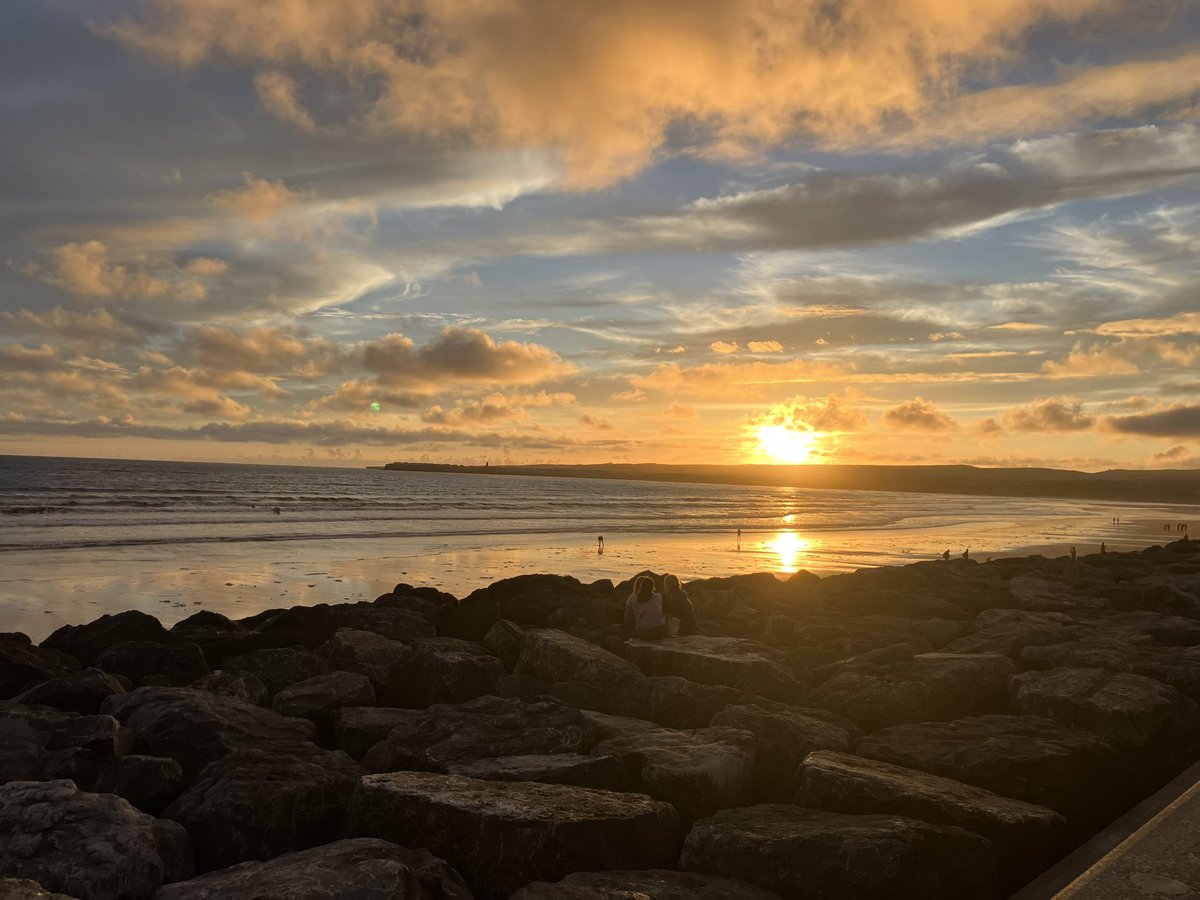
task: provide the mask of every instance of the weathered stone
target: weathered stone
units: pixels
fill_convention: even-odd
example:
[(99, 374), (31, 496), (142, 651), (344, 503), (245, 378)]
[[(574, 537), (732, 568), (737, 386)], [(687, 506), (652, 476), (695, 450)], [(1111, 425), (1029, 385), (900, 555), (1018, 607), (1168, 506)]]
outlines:
[(1129, 788), (1115, 750), (1094, 735), (1036, 716), (989, 715), (952, 721), (897, 725), (863, 737), (856, 750), (858, 755), (921, 770), (971, 784), (1004, 796), (1051, 808), (1065, 816), (1076, 831), (1106, 821), (1127, 805)]
[(674, 805), (685, 824), (724, 807), (741, 805), (748, 800), (757, 742), (752, 733), (734, 728), (716, 726), (703, 729), (684, 731), (662, 729), (603, 741), (592, 750), (595, 755), (616, 757), (624, 768), (634, 789)]
[(965, 654), (996, 652), (1015, 658), (1024, 647), (1058, 643), (1072, 640), (1079, 630), (1068, 616), (1062, 613), (1039, 613), (1016, 609), (988, 609), (979, 613), (972, 622), (973, 631), (948, 643), (942, 648), (944, 652)]
[(658, 723), (634, 717), (619, 716), (588, 709), (582, 709), (582, 715), (592, 724), (597, 742), (613, 738), (626, 737), (659, 730), (663, 727)]
[[(438, 617), (439, 602), (432, 596), (423, 596), (416, 594), (411, 586), (400, 584), (391, 592), (375, 599), (375, 604), (391, 608), (404, 609), (422, 616), (428, 623), (436, 628)], [(458, 602), (450, 595), (446, 594), (442, 596), (450, 598), (450, 602)]]
[(245, 626), (213, 611), (201, 610), (173, 625), (168, 631), (174, 640), (204, 645), (234, 635), (244, 634), (248, 631)]
[(605, 690), (616, 688), (623, 682), (640, 679), (642, 674), (636, 665), (592, 643), (565, 632), (553, 629), (532, 629), (526, 631), (521, 653), (513, 669), (514, 673), (531, 676), (549, 684), (564, 682), (578, 682)]
[(396, 699), (404, 693), (403, 676), (405, 662), (417, 652), (409, 642), (392, 640), (371, 632), (351, 629), (340, 629), (327, 641), (318, 648), (318, 652), (330, 668), (361, 674), (369, 678), (376, 691), (378, 702), (390, 706), (400, 706)]
[(412, 652), (404, 657), (393, 673), (394, 680), (386, 700), (391, 705), (422, 708), (439, 703), (458, 703), (489, 693), (505, 672), (502, 662), (475, 643), (450, 637), (411, 640)]
[(785, 654), (764, 644), (736, 638), (691, 635), (660, 641), (630, 640), (626, 642), (631, 660), (647, 675), (679, 676), (701, 684), (729, 686), (744, 692), (783, 701), (795, 700), (804, 689)]
[(225, 658), (223, 665), (225, 670), (251, 673), (261, 681), (272, 697), (285, 687), (329, 672), (330, 668), (326, 661), (311, 651), (296, 647), (287, 647), (258, 650), (247, 654)]
[(524, 640), (525, 632), (521, 627), (510, 621), (502, 619), (494, 623), (489, 629), (482, 641), (484, 647), (501, 660), (507, 670), (512, 671), (520, 655)]
[(140, 811), (157, 816), (183, 789), (183, 774), (181, 765), (174, 759), (138, 754), (128, 754), (124, 756), (106, 759), (97, 768), (94, 778), (86, 785), (86, 789), (96, 793), (111, 793), (123, 798)]
[(635, 787), (622, 763), (612, 755), (591, 756), (573, 753), (561, 753), (546, 755), (520, 755), (446, 763), (445, 773), (477, 779), (501, 781), (532, 781), (555, 784), (565, 784), (598, 789), (618, 791), (643, 790)]
[(38, 780), (50, 777), (64, 769), (70, 772), (74, 751), (85, 751), (89, 756), (109, 757), (126, 753), (130, 747), (130, 736), (113, 717), (105, 715), (82, 716), (45, 707), (25, 707), (8, 702), (0, 706), (0, 781)]
[(236, 751), (206, 766), (194, 783), (165, 810), (166, 816), (182, 824), (191, 836), (199, 871), (220, 868), (251, 859), (262, 859), (324, 843), (337, 838), (345, 808), (362, 770), (343, 752), (323, 752), (313, 748), (310, 752), (282, 754), (258, 750)]
[(164, 881), (174, 881), (189, 877), (193, 866), (187, 835), (177, 823), (156, 819), (134, 809), (125, 801), (113, 795), (81, 793), (71, 781), (15, 782), (0, 786), (0, 873), (34, 880), (47, 889), (85, 900), (110, 900), (116, 898), (147, 900)]
[(410, 719), (393, 727), (386, 737), (370, 749), (363, 758), (363, 766), (370, 772), (413, 771), (440, 771), (450, 761), (530, 754), (583, 753), (590, 751), (595, 741), (592, 724), (579, 710), (546, 700), (527, 704), (518, 700), (485, 696), (462, 704), (433, 706)]
[(27, 636), (18, 632), (0, 633), (0, 699), (5, 699), (52, 678), (68, 676), (79, 671), (80, 665), (77, 659), (52, 649), (32, 646)]
[(485, 781), (430, 773), (404, 772), (365, 776), (355, 793), (345, 821), (348, 834), (376, 836), (405, 845), (421, 844), (453, 865), (462, 874), (479, 900), (506, 897), (517, 888), (534, 880), (556, 880), (573, 870), (665, 867), (674, 863), (679, 841), (679, 822), (672, 806), (639, 795), (541, 783)]
[(265, 862), (247, 862), (161, 888), (154, 900), (344, 900), (470, 900), (470, 892), (460, 876), (444, 862), (423, 849), (411, 850), (383, 840), (371, 838), (353, 838), (282, 855)]
[(615, 715), (651, 720), (665, 727), (680, 729), (705, 727), (716, 713), (732, 704), (769, 703), (774, 702), (746, 694), (728, 686), (699, 684), (677, 676), (631, 676), (610, 682), (607, 686), (571, 681), (550, 685), (542, 689), (531, 690), (529, 696), (548, 694), (571, 706), (593, 709)]
[(104, 709), (123, 723), (133, 735), (132, 751), (176, 759), (182, 767), (186, 781), (190, 783), (205, 765), (237, 750), (258, 749), (282, 754), (308, 751), (316, 737), (316, 727), (306, 720), (288, 718), (236, 699), (189, 688), (146, 687), (105, 700)]
[(27, 879), (0, 877), (0, 896), (8, 900), (77, 900), (64, 894), (48, 892), (37, 882)]
[(554, 883), (535, 882), (522, 888), (512, 895), (511, 900), (612, 900), (617, 897), (626, 900), (780, 900), (779, 895), (754, 886), (744, 881), (697, 873), (655, 869), (638, 871), (618, 871), (573, 873)]
[(324, 733), (331, 732), (334, 712), (345, 706), (360, 707), (373, 705), (376, 699), (374, 689), (369, 679), (363, 675), (339, 671), (325, 675), (321, 675), (287, 687), (275, 695), (270, 708), (281, 715), (303, 718), (313, 722)]
[(919, 897), (923, 900), (991, 900), (996, 894), (995, 858), (990, 844), (984, 838), (963, 829), (888, 815), (851, 815), (770, 804), (721, 811), (696, 823), (686, 839), (679, 864), (685, 869), (740, 879), (797, 900), (908, 900)]
[(417, 710), (382, 707), (343, 707), (333, 713), (334, 745), (357, 760), (361, 760), (371, 747), (383, 740), (396, 725), (414, 721), (426, 713)]
[(869, 731), (905, 722), (939, 721), (994, 712), (1008, 712), (1007, 680), (1017, 671), (1013, 661), (999, 654), (962, 654), (928, 653), (878, 665), (871, 664), (836, 675), (812, 691), (806, 699), (807, 705), (824, 708), (845, 716)]
[(1154, 679), (1128, 673), (1115, 673), (1099, 669), (1053, 669), (1046, 671), (1029, 671), (1016, 676), (1009, 682), (1014, 704), (1022, 714), (1042, 716), (1095, 734), (1117, 749), (1134, 757), (1140, 768), (1158, 768), (1164, 776), (1195, 760), (1200, 744), (1200, 710), (1195, 702), (1175, 689)]
[(372, 632), (393, 640), (409, 640), (436, 637), (435, 620), (428, 619), (421, 608), (407, 608), (403, 606), (364, 602), (355, 604), (341, 604), (330, 607), (330, 617), (333, 628), (330, 635), (343, 628)]
[(30, 688), (13, 698), (13, 702), (31, 706), (47, 706), (84, 715), (93, 715), (97, 713), (104, 699), (111, 695), (125, 692), (124, 686), (115, 678), (95, 667), (83, 671), (50, 679)]
[(1173, 686), (1194, 700), (1200, 701), (1200, 647), (1170, 647), (1119, 639), (1111, 639), (1104, 643), (1070, 643), (1027, 647), (1020, 653), (1020, 661), (1025, 667), (1039, 669), (1062, 668), (1099, 668), (1145, 676)]
[(148, 641), (169, 643), (173, 640), (169, 634), (153, 616), (134, 610), (130, 610), (114, 615), (105, 615), (87, 624), (62, 626), (43, 641), (41, 647), (59, 651), (71, 655), (85, 666), (95, 665), (98, 657), (103, 651), (115, 644), (124, 641)]
[(1052, 862), (1064, 847), (1066, 822), (1061, 815), (1047, 808), (1001, 796), (982, 789), (928, 773), (837, 752), (821, 751), (810, 753), (799, 770), (799, 786), (794, 802), (800, 806), (853, 814), (890, 813), (942, 825), (959, 826), (989, 839), (996, 850), (998, 872), (1007, 891), (1019, 887)]
[(501, 617), (501, 609), (498, 603), (488, 601), (468, 602), (464, 601), (439, 606), (437, 632), (439, 636), (451, 637), (478, 642), (482, 640), (493, 623)]
[(800, 765), (809, 753), (816, 750), (849, 750), (861, 733), (850, 721), (823, 711), (778, 706), (771, 709), (747, 705), (729, 706), (713, 717), (710, 724), (745, 730), (755, 735), (757, 748), (752, 776), (754, 797), (760, 802), (790, 802), (795, 795)]
[(199, 646), (193, 643), (167, 643), (141, 640), (116, 642), (97, 655), (96, 666), (104, 671), (124, 675), (136, 686), (149, 677), (157, 679), (159, 684), (186, 685), (209, 673), (209, 667)]
[(196, 689), (234, 698), (261, 707), (270, 707), (271, 697), (266, 687), (258, 677), (249, 672), (217, 670), (199, 679), (188, 686)]

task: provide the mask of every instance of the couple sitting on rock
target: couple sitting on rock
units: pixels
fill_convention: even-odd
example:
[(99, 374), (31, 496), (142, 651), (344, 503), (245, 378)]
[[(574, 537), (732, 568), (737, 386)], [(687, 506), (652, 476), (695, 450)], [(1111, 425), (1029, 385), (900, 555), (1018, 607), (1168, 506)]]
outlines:
[(694, 609), (677, 576), (667, 573), (663, 578), (663, 593), (657, 593), (651, 576), (641, 575), (635, 579), (632, 592), (626, 603), (622, 632), (627, 636), (643, 639), (654, 639), (688, 635), (695, 632), (696, 624)]

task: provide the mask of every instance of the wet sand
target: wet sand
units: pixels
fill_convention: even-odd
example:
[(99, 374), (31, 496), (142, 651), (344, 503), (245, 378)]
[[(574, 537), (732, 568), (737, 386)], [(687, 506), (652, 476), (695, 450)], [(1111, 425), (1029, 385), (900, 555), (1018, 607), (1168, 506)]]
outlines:
[[(881, 565), (900, 565), (939, 557), (946, 548), (956, 557), (969, 546), (972, 559), (1035, 554), (1063, 557), (1074, 544), (1079, 555), (1097, 552), (1103, 540), (1111, 551), (1125, 551), (1179, 539), (1173, 525), (1187, 508), (1113, 507), (1122, 524), (1094, 516), (1033, 517), (1022, 521), (992, 520), (913, 529), (887, 528), (803, 533), (795, 531), (743, 532), (739, 550), (735, 533), (703, 534), (625, 533), (605, 535), (605, 553), (598, 555), (596, 535), (485, 535), (357, 540), (306, 540), (265, 543), (197, 544), (4, 553), (0, 563), (0, 631), (22, 631), (38, 642), (60, 625), (84, 623), (105, 614), (134, 608), (154, 615), (168, 626), (202, 608), (237, 618), (270, 608), (374, 599), (402, 582), (435, 587), (461, 597), (498, 579), (537, 572), (571, 575), (588, 582), (607, 577), (619, 582), (644, 569), (677, 572), (683, 580), (766, 571), (785, 577), (801, 568), (822, 575)], [(1170, 532), (1162, 529), (1173, 512)]]

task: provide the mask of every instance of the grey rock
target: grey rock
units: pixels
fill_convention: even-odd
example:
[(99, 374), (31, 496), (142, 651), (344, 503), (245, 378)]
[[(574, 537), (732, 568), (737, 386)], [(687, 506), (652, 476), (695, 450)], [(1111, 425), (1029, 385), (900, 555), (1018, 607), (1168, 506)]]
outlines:
[(447, 774), (485, 780), (508, 781), (532, 781), (555, 784), (565, 784), (598, 789), (627, 792), (635, 789), (626, 769), (616, 757), (605, 755), (596, 756), (571, 753), (509, 756), (447, 763), (444, 767)]
[(515, 674), (529, 675), (548, 684), (563, 682), (578, 682), (605, 690), (611, 689), (626, 681), (640, 679), (642, 673), (636, 665), (579, 637), (554, 629), (531, 629), (526, 632), (521, 652), (513, 670)]
[(82, 671), (49, 679), (26, 690), (13, 698), (14, 702), (30, 706), (49, 706), (60, 710), (87, 715), (97, 714), (104, 699), (113, 694), (125, 693), (125, 687), (111, 675), (93, 667)]
[(123, 798), (140, 811), (156, 816), (183, 790), (183, 771), (179, 763), (173, 759), (139, 754), (128, 754), (103, 760), (86, 786), (86, 790), (98, 793), (110, 793)]
[(889, 815), (850, 815), (770, 804), (724, 810), (696, 823), (688, 835), (680, 859), (681, 868), (743, 880), (796, 900), (906, 900), (992, 900), (996, 894), (995, 858), (990, 844), (983, 838), (966, 830)]
[(1027, 647), (1021, 651), (1020, 660), (1024, 667), (1038, 669), (1065, 668), (1098, 668), (1145, 676), (1171, 685), (1194, 700), (1200, 701), (1200, 647), (1178, 647), (1162, 646), (1138, 640), (1136, 633), (1124, 637), (1111, 637), (1101, 643), (1085, 643), (1079, 642)]
[(379, 702), (389, 706), (400, 706), (394, 699), (404, 693), (403, 679), (405, 662), (416, 653), (410, 642), (393, 640), (371, 632), (352, 629), (340, 629), (316, 650), (329, 668), (361, 674), (369, 678), (375, 690)]
[(334, 712), (343, 707), (373, 706), (375, 702), (375, 691), (369, 679), (363, 675), (341, 671), (315, 677), (284, 688), (276, 694), (271, 704), (271, 708), (282, 715), (309, 719), (323, 731), (331, 731)]
[(261, 707), (269, 707), (271, 700), (268, 690), (259, 678), (249, 672), (217, 670), (191, 683), (192, 688), (234, 698)]
[(129, 640), (115, 643), (108, 647), (97, 655), (95, 665), (105, 671), (125, 676), (135, 685), (139, 685), (144, 679), (154, 678), (158, 684), (186, 685), (207, 674), (209, 667), (199, 646), (193, 643), (166, 643), (159, 641)]
[(78, 900), (63, 894), (46, 891), (41, 885), (34, 881), (27, 879), (0, 877), (0, 896), (8, 900)]
[(418, 720), (425, 712), (416, 710), (384, 707), (342, 707), (333, 713), (333, 744), (357, 760), (361, 760), (372, 747), (384, 739), (395, 726)]
[(32, 646), (27, 636), (18, 632), (0, 633), (0, 699), (8, 698), (49, 679), (73, 674), (79, 671), (80, 663), (73, 657), (53, 649)]
[(638, 795), (551, 784), (487, 781), (428, 773), (404, 772), (364, 776), (354, 796), (345, 822), (348, 834), (380, 837), (404, 845), (421, 844), (457, 868), (480, 900), (506, 897), (517, 888), (536, 880), (557, 880), (573, 870), (666, 867), (675, 861), (679, 839), (678, 819), (672, 806)]
[(393, 674), (399, 678), (384, 699), (391, 705), (422, 708), (439, 703), (458, 703), (490, 693), (499, 679), (505, 676), (504, 666), (499, 659), (477, 644), (451, 637), (412, 640), (409, 644), (413, 652), (405, 656)]
[(180, 825), (141, 813), (114, 795), (81, 793), (70, 780), (41, 782), (13, 782), (0, 787), (0, 872), (13, 877), (32, 879), (50, 891), (62, 892), (82, 900), (149, 899), (162, 883), (190, 877), (192, 864), (188, 839)]
[(783, 701), (794, 700), (803, 692), (803, 685), (790, 665), (787, 654), (763, 644), (738, 638), (692, 635), (683, 637), (652, 641), (630, 640), (626, 642), (630, 658), (646, 675), (677, 676), (702, 684), (728, 686), (744, 692)]
[(443, 861), (424, 850), (411, 850), (387, 841), (371, 838), (352, 838), (282, 855), (265, 862), (247, 862), (161, 888), (154, 900), (345, 900), (471, 900), (470, 892), (460, 876)]
[(164, 814), (186, 827), (195, 849), (197, 868), (202, 871), (225, 867), (245, 860), (269, 858), (288, 851), (303, 849), (333, 840), (339, 835), (343, 812), (362, 772), (355, 762), (341, 752), (312, 751), (282, 754), (261, 750), (236, 751), (206, 766), (194, 783), (167, 808)]
[(779, 895), (754, 886), (744, 881), (696, 873), (656, 869), (638, 871), (618, 871), (573, 873), (554, 883), (535, 882), (522, 888), (512, 895), (511, 900), (612, 900), (617, 897), (626, 900), (780, 900)]
[(329, 672), (330, 668), (324, 659), (311, 651), (297, 647), (285, 647), (256, 650), (250, 653), (226, 658), (222, 665), (225, 670), (250, 673), (261, 681), (272, 697), (285, 687)]
[(1059, 613), (1039, 613), (1016, 609), (988, 609), (979, 613), (972, 622), (973, 631), (946, 644), (942, 651), (953, 653), (976, 653), (997, 652), (1015, 658), (1024, 647), (1059, 643), (1073, 640), (1079, 629), (1067, 614)]
[(149, 641), (169, 643), (173, 640), (169, 634), (153, 616), (134, 610), (130, 610), (114, 615), (105, 615), (87, 624), (61, 626), (41, 643), (41, 648), (56, 650), (72, 656), (85, 666), (95, 665), (97, 657), (109, 647), (122, 641)]
[(509, 620), (501, 619), (494, 623), (485, 635), (482, 642), (484, 647), (501, 660), (507, 671), (511, 671), (520, 655), (525, 635), (524, 629)]
[(113, 717), (104, 715), (82, 716), (45, 707), (26, 707), (7, 702), (0, 706), (0, 782), (49, 779), (59, 777), (74, 778), (89, 770), (95, 759), (121, 755), (130, 749), (131, 737)]

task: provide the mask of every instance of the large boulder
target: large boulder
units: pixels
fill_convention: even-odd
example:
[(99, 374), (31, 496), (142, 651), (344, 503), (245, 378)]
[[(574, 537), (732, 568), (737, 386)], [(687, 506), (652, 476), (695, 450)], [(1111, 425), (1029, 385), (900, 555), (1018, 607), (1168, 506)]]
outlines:
[(0, 699), (6, 699), (46, 680), (76, 673), (80, 670), (80, 662), (73, 657), (53, 649), (33, 646), (25, 634), (17, 632), (0, 633)]
[(744, 880), (796, 900), (911, 900), (992, 900), (996, 895), (995, 857), (990, 843), (972, 832), (891, 815), (849, 815), (784, 805), (769, 804), (721, 811), (696, 823), (687, 837), (680, 860), (680, 868)]
[(751, 778), (757, 743), (753, 733), (734, 728), (716, 726), (692, 731), (659, 730), (610, 739), (599, 743), (592, 751), (595, 755), (615, 757), (622, 764), (634, 789), (675, 805), (685, 825), (697, 818), (726, 807), (741, 805), (749, 799)]
[(458, 703), (491, 693), (497, 682), (506, 673), (502, 661), (477, 644), (451, 637), (417, 639), (409, 643), (413, 651), (405, 657), (396, 671), (397, 679), (387, 700), (392, 705), (422, 708), (439, 703)]
[(1009, 712), (1008, 680), (1018, 669), (1013, 661), (999, 654), (970, 654), (926, 653), (903, 659), (881, 661), (852, 666), (826, 681), (808, 695), (805, 704), (830, 710), (850, 719), (868, 731), (906, 722), (939, 721), (989, 713)]
[(33, 879), (47, 889), (85, 900), (110, 900), (114, 898), (149, 900), (161, 884), (190, 877), (192, 870), (191, 851), (186, 833), (177, 823), (153, 818), (132, 808), (127, 802), (113, 795), (81, 793), (70, 780), (39, 782), (13, 782), (0, 787), (0, 872), (19, 878)]
[(800, 806), (850, 814), (891, 813), (936, 824), (959, 826), (989, 839), (995, 848), (1000, 876), (1006, 890), (1015, 890), (1057, 858), (1064, 846), (1066, 819), (1050, 809), (1016, 800), (940, 776), (838, 752), (816, 750), (806, 758), (799, 772), (799, 786), (793, 802)]
[(103, 715), (82, 716), (45, 707), (26, 707), (8, 702), (0, 706), (0, 782), (48, 779), (58, 777), (75, 777), (79, 768), (88, 766), (94, 759), (115, 757), (127, 752), (131, 745), (131, 736), (114, 717)]
[(414, 608), (406, 605), (361, 602), (354, 604), (341, 604), (330, 607), (331, 635), (338, 629), (345, 628), (372, 632), (393, 640), (409, 640), (436, 637), (435, 622), (428, 617), (423, 607)]
[(416, 720), (426, 712), (417, 710), (383, 707), (356, 707), (346, 706), (335, 711), (333, 715), (333, 745), (360, 761), (370, 749), (385, 738), (395, 726)]
[(115, 794), (143, 812), (157, 816), (183, 789), (183, 769), (174, 759), (138, 754), (128, 754), (123, 756), (98, 759), (91, 770), (86, 784), (80, 782), (78, 772), (72, 777), (81, 788), (97, 793)]
[(214, 611), (201, 610), (172, 625), (168, 632), (176, 641), (205, 645), (235, 635), (245, 634), (248, 630), (244, 625)]
[(49, 679), (29, 688), (13, 698), (14, 702), (31, 706), (47, 706), (66, 711), (87, 715), (97, 714), (102, 703), (109, 695), (125, 693), (125, 687), (111, 675), (93, 667), (82, 671)]
[(258, 677), (248, 672), (216, 670), (188, 685), (194, 689), (202, 690), (240, 700), (256, 706), (266, 707), (270, 706), (271, 698), (267, 688)]
[(1054, 612), (1040, 613), (1017, 609), (987, 609), (979, 613), (972, 622), (972, 631), (942, 646), (944, 652), (967, 654), (997, 652), (1015, 658), (1024, 647), (1058, 643), (1073, 640), (1080, 630), (1068, 614)]
[(97, 655), (95, 665), (104, 671), (121, 675), (129, 679), (135, 686), (141, 684), (144, 679), (153, 679), (154, 683), (168, 685), (187, 685), (209, 673), (209, 667), (199, 646), (193, 643), (166, 643), (155, 641), (132, 640), (116, 642)]
[(534, 882), (522, 888), (512, 895), (511, 900), (612, 900), (617, 897), (626, 900), (780, 900), (779, 895), (754, 886), (744, 881), (697, 873), (655, 869), (641, 870), (573, 873), (554, 883)]
[(818, 750), (850, 751), (861, 733), (850, 721), (825, 711), (795, 708), (779, 704), (769, 708), (753, 705), (735, 705), (727, 707), (712, 718), (711, 724), (749, 731), (756, 737), (757, 747), (752, 777), (754, 798), (759, 802), (790, 802), (796, 792), (798, 775), (801, 763), (810, 752)]
[(284, 852), (308, 848), (337, 838), (345, 808), (362, 770), (342, 752), (323, 752), (313, 748), (310, 752), (281, 754), (260, 750), (245, 750), (231, 753), (205, 767), (193, 784), (168, 807), (164, 814), (186, 827), (195, 849), (197, 868), (202, 871), (225, 867), (245, 860), (270, 858)]
[(535, 880), (556, 880), (575, 870), (666, 867), (674, 863), (679, 843), (679, 823), (673, 806), (643, 796), (540, 783), (486, 781), (430, 773), (401, 772), (365, 776), (354, 794), (346, 820), (346, 832), (353, 836), (376, 836), (404, 845), (421, 845), (445, 859), (462, 874), (479, 900), (508, 897), (515, 889)]
[(73, 657), (85, 666), (94, 665), (99, 655), (109, 647), (123, 641), (148, 641), (169, 643), (174, 640), (154, 616), (134, 610), (130, 610), (114, 615), (107, 614), (89, 623), (81, 625), (63, 625), (41, 643), (41, 648), (59, 651)]
[(494, 655), (499, 658), (507, 670), (512, 671), (520, 655), (525, 635), (524, 629), (509, 620), (501, 619), (494, 623), (485, 635), (482, 642), (483, 646)]
[(1021, 651), (1020, 660), (1024, 667), (1036, 669), (1069, 668), (1097, 668), (1140, 675), (1171, 685), (1194, 700), (1200, 701), (1200, 646), (1175, 647), (1159, 645), (1139, 639), (1135, 634), (1125, 637), (1113, 637), (1097, 643), (1075, 642), (1041, 646), (1028, 646)]
[(284, 688), (276, 694), (270, 707), (281, 715), (303, 718), (313, 722), (323, 734), (331, 733), (334, 712), (343, 707), (354, 707), (373, 706), (376, 699), (375, 691), (369, 679), (363, 675), (341, 671), (315, 677)]
[(226, 658), (223, 663), (224, 670), (252, 674), (262, 682), (272, 697), (285, 687), (327, 673), (331, 670), (326, 660), (309, 650), (298, 647), (284, 647), (258, 650), (245, 654)]
[(207, 764), (237, 750), (260, 749), (281, 754), (311, 750), (316, 738), (316, 727), (306, 720), (283, 717), (271, 711), (228, 697), (189, 688), (146, 687), (106, 699), (104, 709), (123, 723), (132, 734), (132, 751), (173, 758), (182, 766), (186, 781), (190, 783)]
[(370, 679), (380, 703), (390, 706), (402, 706), (407, 690), (404, 682), (406, 665), (416, 652), (411, 642), (393, 640), (371, 632), (353, 629), (340, 629), (327, 641), (317, 648), (317, 652), (330, 668), (360, 674)]
[(1064, 815), (1076, 835), (1107, 821), (1130, 802), (1128, 780), (1115, 749), (1095, 736), (1041, 717), (994, 715), (951, 721), (897, 725), (866, 736), (856, 748), (857, 755), (920, 770), (972, 784), (1001, 795), (1047, 807)]
[(802, 692), (803, 687), (786, 655), (780, 651), (759, 643), (738, 638), (691, 635), (661, 641), (631, 640), (626, 642), (630, 659), (647, 675), (675, 675), (703, 684), (729, 686), (744, 692), (783, 701), (794, 700)]
[(1177, 769), (1194, 761), (1200, 746), (1200, 710), (1195, 702), (1170, 686), (1147, 677), (1098, 669), (1053, 669), (1046, 671), (1029, 671), (1016, 676), (1009, 682), (1014, 705), (1023, 714), (1041, 716), (1096, 734), (1114, 747), (1134, 758), (1141, 768), (1156, 768), (1159, 775), (1171, 775)]
[(616, 757), (607, 755), (588, 755), (573, 753), (529, 754), (450, 762), (445, 765), (446, 773), (476, 779), (504, 781), (532, 781), (555, 784), (565, 784), (591, 788), (626, 792), (635, 789), (625, 766)]
[(48, 891), (35, 881), (28, 879), (0, 877), (0, 896), (8, 900), (76, 900), (66, 895)]
[(440, 771), (450, 761), (530, 754), (581, 753), (590, 751), (595, 742), (593, 725), (579, 710), (548, 700), (526, 703), (518, 700), (486, 696), (462, 704), (434, 706), (393, 727), (385, 738), (372, 747), (363, 758), (363, 766), (370, 772), (413, 771)]
[(530, 629), (525, 632), (521, 652), (513, 669), (514, 673), (534, 677), (547, 684), (563, 682), (578, 682), (604, 691), (621, 689), (622, 684), (641, 679), (642, 673), (636, 665), (586, 640), (556, 629)]
[(570, 705), (604, 712), (614, 715), (646, 719), (665, 727), (681, 729), (705, 727), (716, 713), (730, 705), (756, 703), (769, 704), (773, 701), (746, 694), (728, 686), (700, 684), (678, 676), (638, 676), (611, 681), (607, 686), (571, 681), (541, 686), (531, 690), (529, 696), (550, 695)]
[(347, 897), (362, 900), (471, 900), (470, 892), (460, 876), (444, 862), (423, 849), (413, 850), (376, 838), (352, 838), (278, 856), (271, 860), (246, 862), (164, 887), (155, 896), (155, 900), (340, 900)]

